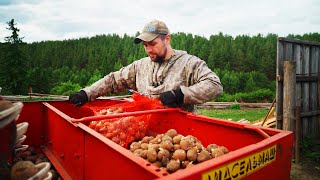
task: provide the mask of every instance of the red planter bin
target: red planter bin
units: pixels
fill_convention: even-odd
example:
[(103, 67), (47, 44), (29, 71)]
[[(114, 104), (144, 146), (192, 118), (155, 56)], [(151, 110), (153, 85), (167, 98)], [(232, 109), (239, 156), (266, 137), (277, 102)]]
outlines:
[[(64, 179), (193, 179), (238, 179), (242, 178), (249, 179), (290, 179), (290, 175), (293, 141), (293, 132), (260, 127), (223, 120), (199, 115), (172, 108), (148, 109), (137, 109), (119, 114), (105, 115), (96, 115), (94, 108), (101, 109), (118, 104), (127, 102), (116, 100), (99, 100), (90, 107), (76, 107), (68, 102), (25, 102), (18, 122), (26, 121), (30, 123), (26, 141), (29, 145), (41, 148)], [(98, 121), (129, 117), (149, 116), (147, 135), (153, 135), (165, 133), (170, 129), (174, 129), (183, 136), (192, 135), (202, 142), (203, 146), (214, 143), (229, 148), (229, 153), (197, 164), (191, 168), (179, 170), (173, 173), (169, 173), (153, 165), (148, 161), (136, 155), (126, 148), (114, 142), (100, 133), (89, 127), (90, 122), (94, 120)]]

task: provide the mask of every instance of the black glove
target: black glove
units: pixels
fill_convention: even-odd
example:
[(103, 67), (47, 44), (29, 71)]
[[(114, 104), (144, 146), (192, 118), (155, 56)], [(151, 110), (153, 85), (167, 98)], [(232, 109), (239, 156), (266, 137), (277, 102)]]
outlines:
[(167, 91), (160, 94), (160, 99), (163, 105), (171, 107), (177, 107), (182, 104), (183, 104), (184, 96), (180, 88), (176, 90)]
[(69, 101), (77, 106), (81, 106), (85, 104), (87, 101), (88, 103), (88, 98), (86, 92), (82, 90), (81, 91), (70, 95), (69, 97)]

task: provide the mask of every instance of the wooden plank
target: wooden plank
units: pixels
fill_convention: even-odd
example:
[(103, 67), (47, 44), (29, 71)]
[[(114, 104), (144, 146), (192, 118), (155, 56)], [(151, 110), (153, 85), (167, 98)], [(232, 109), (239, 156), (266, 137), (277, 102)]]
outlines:
[[(281, 129), (283, 128), (282, 124), (283, 118), (282, 119), (283, 111), (283, 83), (279, 78), (276, 82), (276, 112), (277, 122), (276, 127), (277, 129)], [(277, 68), (276, 70), (277, 78), (279, 77), (283, 77), (283, 44), (278, 38), (277, 45)]]
[[(296, 62), (296, 83), (295, 88), (296, 86), (295, 96), (295, 100), (296, 102), (295, 107), (301, 107), (301, 82), (298, 81), (298, 74), (302, 74), (302, 69), (301, 52), (301, 45), (299, 44), (295, 44), (294, 47), (294, 59)], [(297, 139), (297, 137), (301, 137), (301, 132), (297, 130), (296, 124), (297, 122), (296, 118), (295, 118), (293, 124), (294, 134), (295, 137), (293, 138)], [(296, 113), (295, 112), (295, 117), (298, 115)], [(300, 117), (300, 113), (299, 111), (299, 115)]]
[(294, 54), (294, 59), (296, 62), (296, 96), (295, 94), (296, 98), (296, 106), (301, 106), (301, 82), (298, 81), (299, 77), (298, 74), (302, 74), (302, 69), (301, 52), (301, 45), (299, 45), (295, 44), (294, 47), (295, 47)]
[[(320, 79), (319, 78), (317, 83), (317, 98), (318, 96), (317, 100), (318, 104), (316, 105), (318, 105), (318, 109), (320, 109), (319, 105), (320, 107)], [(318, 139), (320, 139), (320, 119), (318, 114), (317, 118), (318, 117), (316, 121), (317, 121), (317, 127), (316, 127), (318, 132), (315, 134), (317, 134), (315, 138)], [(320, 53), (320, 48), (318, 48), (317, 57), (318, 61), (317, 59), (318, 63), (318, 78), (319, 76), (320, 77)]]
[[(318, 74), (310, 75), (311, 74), (306, 75), (302, 74), (297, 74), (296, 77), (296, 81), (299, 82), (316, 82), (320, 80), (320, 78)], [(277, 81), (283, 82), (283, 76), (278, 76), (278, 80)]]
[[(283, 55), (283, 77), (284, 75), (283, 82), (283, 106), (283, 110), (282, 114), (283, 116), (283, 120), (282, 125), (284, 130), (293, 130), (292, 123), (293, 125), (293, 118), (294, 116), (292, 112), (292, 103), (294, 99), (293, 97), (295, 96), (293, 89), (295, 89), (292, 84), (294, 80), (292, 79), (295, 74), (295, 70), (293, 71), (292, 67), (295, 67), (295, 63), (291, 63), (293, 60), (293, 43), (285, 42), (283, 50), (284, 50)], [(285, 65), (287, 62), (287, 68), (286, 65)]]
[(320, 43), (307, 41), (304, 40), (292, 39), (280, 37), (279, 36), (278, 41), (291, 43), (304, 45), (313, 46), (320, 46)]
[(297, 75), (296, 80), (297, 78), (297, 82), (318, 82), (320, 80), (320, 76), (319, 78), (318, 74), (314, 75)]
[[(309, 84), (308, 82), (304, 82), (303, 84), (302, 82), (302, 97), (303, 97), (301, 105), (301, 113), (308, 112), (310, 111), (309, 106), (309, 101), (310, 97), (309, 92)], [(306, 75), (309, 75), (310, 71), (310, 47), (308, 46), (303, 46), (302, 59), (301, 57), (302, 63), (302, 73)], [(302, 126), (302, 137), (306, 137), (308, 134), (308, 126), (309, 122), (308, 121), (308, 117), (303, 117), (301, 118), (302, 124), (301, 122)]]
[(316, 116), (320, 115), (320, 110), (317, 110), (313, 111), (305, 112), (301, 113), (300, 117), (305, 117)]
[(283, 87), (284, 91), (283, 92), (283, 129), (285, 130), (294, 131), (295, 107), (296, 105), (295, 92), (296, 81), (295, 83), (296, 77), (296, 66), (295, 61), (284, 61), (284, 80)]

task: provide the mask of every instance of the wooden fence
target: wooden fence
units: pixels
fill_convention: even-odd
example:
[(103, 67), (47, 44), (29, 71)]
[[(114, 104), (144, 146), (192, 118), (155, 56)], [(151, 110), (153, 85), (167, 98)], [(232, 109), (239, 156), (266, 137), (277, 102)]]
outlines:
[(277, 93), (276, 98), (277, 128), (293, 131), (295, 132), (296, 143), (301, 138), (309, 137), (320, 138), (320, 44), (316, 43), (299, 40), (283, 38), (278, 38), (277, 45), (277, 80), (276, 89)]

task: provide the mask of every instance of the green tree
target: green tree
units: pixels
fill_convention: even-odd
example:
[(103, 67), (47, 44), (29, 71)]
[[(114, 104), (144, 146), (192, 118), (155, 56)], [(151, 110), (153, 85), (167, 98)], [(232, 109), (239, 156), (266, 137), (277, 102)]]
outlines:
[(230, 93), (230, 94), (238, 92), (239, 86), (239, 82), (240, 84), (238, 76), (234, 73), (232, 72), (228, 72), (224, 74), (221, 80), (222, 85), (223, 83), (224, 90), (226, 93)]
[(26, 77), (27, 71), (26, 66), (27, 58), (21, 49), (25, 44), (22, 40), (23, 38), (19, 37), (19, 30), (16, 26), (13, 18), (11, 21), (7, 22), (8, 26), (7, 29), (11, 31), (11, 36), (5, 37), (5, 42), (1, 49), (1, 57), (2, 55), (0, 66), (0, 86), (2, 87), (5, 94), (25, 94), (28, 90), (26, 81)]
[(71, 93), (79, 91), (81, 88), (82, 87), (78, 84), (73, 84), (73, 83), (69, 81), (67, 82), (63, 82), (56, 86), (52, 88), (50, 92), (51, 94), (62, 95), (70, 95)]

